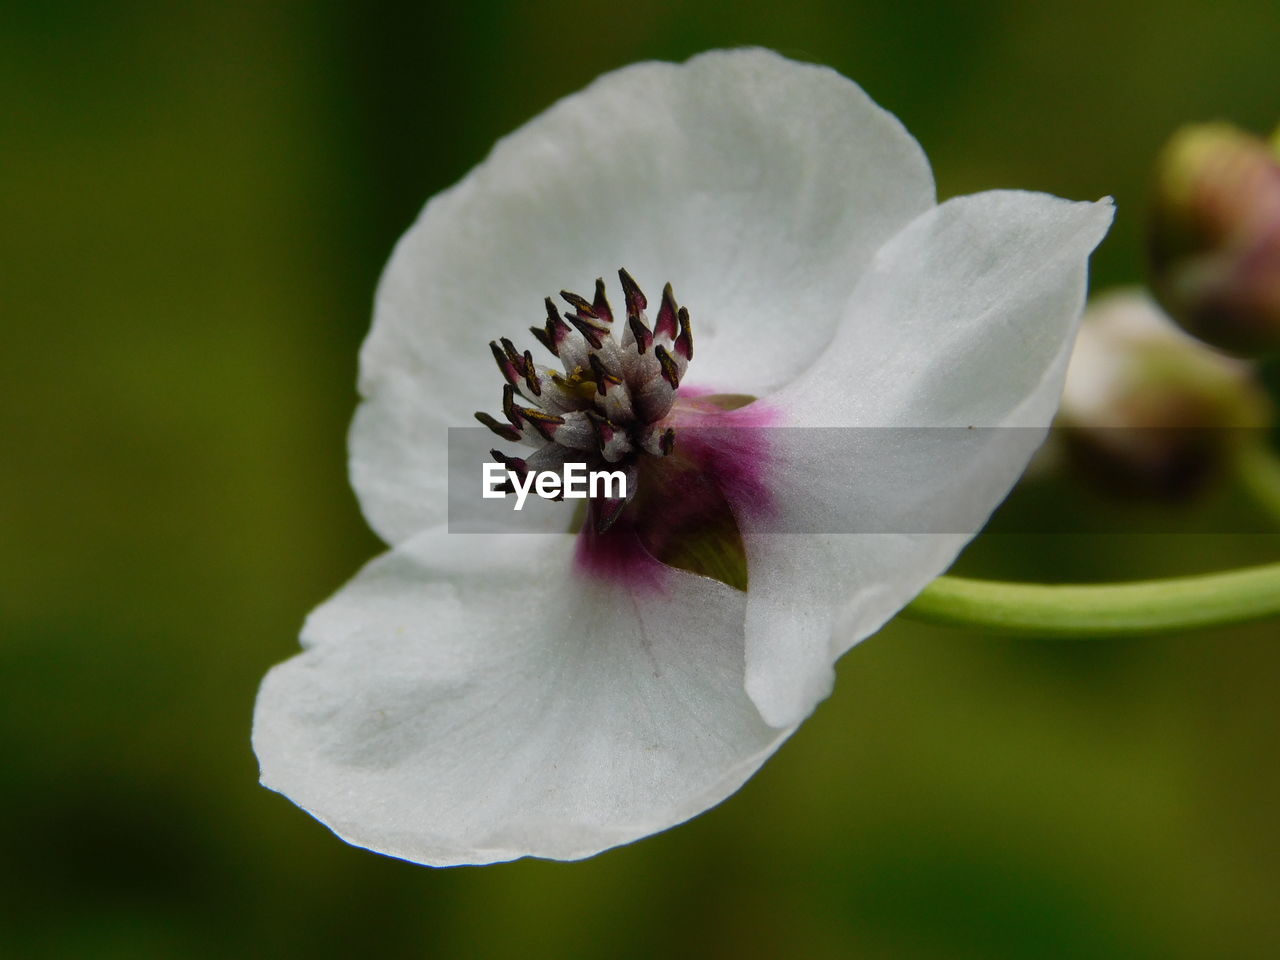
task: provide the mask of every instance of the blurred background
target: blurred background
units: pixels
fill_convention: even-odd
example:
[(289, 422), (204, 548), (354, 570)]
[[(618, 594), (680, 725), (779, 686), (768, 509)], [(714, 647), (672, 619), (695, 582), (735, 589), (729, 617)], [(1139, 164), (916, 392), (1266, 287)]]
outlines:
[[(1280, 955), (1279, 627), (1124, 642), (1041, 643), (895, 623), (844, 658), (835, 695), (735, 798), (684, 827), (579, 864), (536, 862), (434, 872), (351, 848), (257, 781), (248, 734), (256, 686), (267, 667), (293, 654), (302, 617), (380, 549), (347, 487), (345, 433), (354, 405), (355, 364), (380, 266), (423, 202), (479, 162), (494, 139), (603, 71), (641, 58), (681, 59), (708, 47), (756, 43), (840, 69), (901, 118), (931, 156), (942, 197), (996, 187), (1027, 187), (1085, 200), (1114, 194), (1120, 215), (1094, 261), (1094, 289), (1141, 278), (1140, 238), (1148, 172), (1159, 145), (1182, 122), (1220, 117), (1265, 133), (1280, 119), (1280, 7), (1271, 0), (918, 4), (798, 0), (787, 5), (563, 0), (453, 4), (52, 2), (11, 4), (0, 24), (0, 244), (0, 439), (0, 952), (9, 957), (528, 956), (1083, 957), (1270, 957)], [(1041, 483), (1021, 491), (959, 563), (962, 572), (1022, 579), (1105, 580), (1207, 570), (1280, 557), (1280, 542), (1260, 516), (1223, 535), (1197, 511), (1168, 520), (1173, 534), (1123, 534), (1125, 512)], [(1043, 509), (1113, 511), (1114, 536), (1001, 534), (1002, 517)], [(1229, 486), (1215, 493), (1217, 507), (1251, 517)]]

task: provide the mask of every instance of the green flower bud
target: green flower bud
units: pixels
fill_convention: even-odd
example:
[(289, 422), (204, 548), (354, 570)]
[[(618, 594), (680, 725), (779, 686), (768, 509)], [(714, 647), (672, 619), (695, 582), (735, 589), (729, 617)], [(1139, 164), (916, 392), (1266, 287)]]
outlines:
[(1196, 494), (1221, 473), (1245, 431), (1267, 426), (1273, 413), (1267, 395), (1254, 376), (1253, 366), (1202, 344), (1179, 330), (1144, 292), (1134, 289), (1107, 293), (1095, 299), (1086, 312), (1068, 370), (1058, 422), (1068, 457), (1094, 480), (1112, 492), (1166, 499), (1181, 499)]
[(1185, 127), (1168, 142), (1157, 163), (1149, 240), (1153, 290), (1161, 303), (1184, 328), (1206, 342), (1238, 354), (1256, 356), (1280, 350), (1280, 148), (1229, 125), (1220, 123)]

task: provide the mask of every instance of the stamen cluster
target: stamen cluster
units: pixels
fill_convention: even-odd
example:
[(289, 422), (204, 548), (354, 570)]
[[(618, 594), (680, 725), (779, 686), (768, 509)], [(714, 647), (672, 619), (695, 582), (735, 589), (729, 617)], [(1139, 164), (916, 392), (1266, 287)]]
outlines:
[(592, 500), (593, 523), (599, 533), (611, 527), (636, 491), (639, 460), (644, 456), (667, 457), (675, 447), (675, 429), (664, 422), (676, 401), (679, 385), (692, 358), (692, 336), (689, 312), (678, 305), (668, 282), (652, 329), (646, 317), (647, 299), (626, 270), (618, 270), (627, 313), (620, 341), (614, 334), (614, 315), (606, 297), (603, 279), (596, 279), (593, 301), (564, 290), (560, 295), (573, 311), (561, 314), (551, 297), (545, 299), (546, 326), (530, 328), (541, 344), (561, 361), (563, 372), (536, 363), (530, 350), (520, 352), (507, 337), (489, 344), (504, 379), (503, 421), (480, 411), (475, 417), (503, 439), (536, 448), (528, 457), (517, 458), (492, 450), (493, 457), (522, 479), (531, 471), (558, 470), (567, 462), (584, 462), (589, 469), (623, 470), (627, 474), (626, 498)]

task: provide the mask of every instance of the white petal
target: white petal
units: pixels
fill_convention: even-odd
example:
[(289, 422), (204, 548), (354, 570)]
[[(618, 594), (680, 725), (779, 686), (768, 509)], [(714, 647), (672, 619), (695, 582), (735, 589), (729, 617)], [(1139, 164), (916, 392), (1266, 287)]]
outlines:
[(351, 475), (369, 522), (388, 542), (400, 542), (444, 516), (436, 479), (443, 474), (443, 425), (469, 423), (474, 410), (496, 408), (499, 382), (485, 343), (501, 334), (523, 339), (526, 327), (543, 322), (542, 298), (564, 287), (586, 293), (597, 276), (606, 277), (616, 315), (622, 315), (616, 269), (627, 267), (655, 305), (667, 280), (692, 314), (698, 350), (690, 381), (707, 388), (763, 395), (800, 373), (828, 343), (856, 280), (882, 243), (934, 201), (928, 164), (915, 139), (850, 81), (824, 67), (797, 64), (762, 49), (710, 52), (682, 65), (643, 63), (606, 75), (498, 143), (489, 157), (456, 186), (433, 199), (398, 246), (379, 287), (373, 330), (361, 354), (361, 406), (351, 436)]
[(566, 535), (450, 535), (433, 530), (375, 561), (309, 619), (303, 635), (311, 649), (270, 671), (259, 694), (253, 735), (264, 784), (289, 796), (349, 842), (404, 859), (438, 865), (494, 862), (528, 855), (567, 859), (583, 857), (681, 822), (732, 794), (791, 731), (766, 727), (743, 689), (742, 594), (714, 581), (659, 567), (665, 580), (658, 589), (632, 589), (571, 574), (573, 539)]
[(1006, 424), (1010, 409), (1024, 408), (1028, 423), (1046, 423), (1060, 396), (1060, 384), (1044, 380), (1045, 372), (1074, 336), (1083, 302), (1087, 257), (1105, 233), (1114, 214), (1110, 200), (1082, 204), (1042, 194), (1017, 191), (992, 191), (953, 199), (920, 216), (884, 246), (854, 292), (830, 350), (801, 377), (776, 395), (776, 402), (792, 412), (787, 422), (806, 425), (978, 426)]
[(768, 724), (790, 728), (804, 720), (832, 690), (835, 661), (857, 642), (875, 632), (935, 577), (945, 572), (970, 537), (953, 535), (819, 534), (757, 534), (747, 540), (751, 568), (770, 570), (769, 576), (752, 579), (747, 619), (747, 662), (746, 689)]
[(1085, 294), (1086, 259), (1111, 222), (1110, 203), (1081, 204), (1030, 193), (995, 192), (952, 200), (919, 218), (882, 250), (856, 290), (833, 348), (796, 382), (766, 401), (790, 429), (771, 432), (774, 512), (766, 521), (752, 521), (746, 539), (752, 576), (747, 617), (747, 689), (767, 720), (782, 727), (798, 723), (830, 689), (834, 658), (877, 629), (948, 565), (1016, 482), (1053, 416)]

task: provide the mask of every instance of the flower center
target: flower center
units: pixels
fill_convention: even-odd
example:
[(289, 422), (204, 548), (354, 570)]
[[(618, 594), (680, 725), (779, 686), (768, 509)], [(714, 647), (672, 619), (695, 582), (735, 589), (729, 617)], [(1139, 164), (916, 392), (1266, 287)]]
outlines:
[(627, 313), (621, 341), (614, 337), (614, 315), (606, 297), (603, 279), (596, 279), (593, 301), (565, 290), (560, 294), (573, 310), (561, 314), (550, 296), (545, 301), (547, 320), (544, 328), (531, 327), (532, 334), (563, 363), (564, 373), (536, 363), (530, 351), (519, 352), (508, 338), (489, 344), (506, 383), (503, 394), (504, 422), (480, 411), (477, 419), (504, 439), (537, 448), (529, 457), (519, 458), (492, 451), (494, 457), (522, 479), (531, 471), (560, 470), (566, 462), (584, 462), (589, 470), (623, 470), (627, 479), (625, 497), (596, 498), (590, 502), (591, 523), (598, 534), (612, 528), (638, 487), (641, 458), (667, 456), (673, 452), (676, 436), (674, 427), (663, 423), (675, 403), (681, 380), (692, 357), (693, 346), (689, 312), (678, 305), (668, 282), (652, 330), (646, 318), (647, 299), (626, 270), (619, 271)]
[[(679, 397), (679, 389), (694, 354), (689, 311), (677, 303), (670, 283), (666, 284), (652, 327), (647, 316), (648, 300), (626, 269), (618, 271), (625, 303), (625, 323), (616, 323), (602, 280), (597, 278), (592, 301), (565, 290), (560, 294), (571, 309), (562, 314), (550, 296), (545, 301), (547, 323), (531, 332), (560, 361), (563, 371), (539, 365), (529, 350), (521, 351), (506, 337), (489, 344), (504, 380), (501, 420), (481, 411), (475, 417), (501, 438), (534, 448), (527, 457), (514, 457), (493, 449), (492, 456), (525, 483), (529, 472), (561, 471), (565, 463), (585, 463), (587, 470), (623, 471), (626, 479), (624, 496), (598, 496), (587, 501), (582, 552), (610, 568), (644, 566), (628, 552), (636, 545), (652, 560), (709, 576), (745, 590), (746, 566), (740, 533), (720, 479), (722, 459), (693, 429), (716, 415), (750, 402), (752, 398), (737, 396)], [(728, 454), (737, 463), (740, 450)]]

